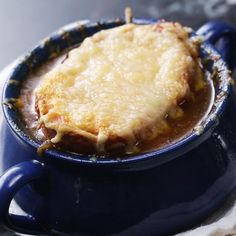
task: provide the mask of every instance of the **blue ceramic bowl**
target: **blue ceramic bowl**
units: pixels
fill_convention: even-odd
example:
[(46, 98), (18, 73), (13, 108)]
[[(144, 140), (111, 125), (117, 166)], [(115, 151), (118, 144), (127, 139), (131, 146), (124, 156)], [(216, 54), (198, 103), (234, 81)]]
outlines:
[[(46, 151), (43, 158), (37, 156), (36, 151), (40, 143), (33, 139), (25, 132), (25, 128), (18, 111), (6, 105), (2, 105), (6, 121), (1, 128), (1, 136), (3, 140), (3, 150), (0, 159), (0, 163), (3, 167), (0, 173), (0, 223), (13, 230), (25, 233), (43, 233), (48, 234), (53, 231), (59, 233), (71, 234), (100, 235), (114, 234), (121, 235), (158, 235), (169, 234), (189, 227), (201, 221), (212, 212), (236, 185), (235, 161), (236, 141), (236, 128), (233, 123), (236, 113), (232, 111), (234, 95), (231, 88), (231, 82), (229, 66), (232, 70), (234, 64), (231, 47), (236, 34), (232, 27), (222, 22), (210, 22), (198, 30), (197, 34), (193, 32), (190, 37), (198, 37), (198, 33), (204, 37), (204, 41), (201, 45), (201, 57), (208, 62), (205, 70), (210, 75), (216, 70), (218, 77), (215, 86), (215, 99), (214, 104), (208, 116), (195, 128), (191, 134), (175, 143), (152, 152), (114, 159), (110, 158), (99, 158), (95, 160), (83, 155), (67, 153), (55, 149)], [(77, 44), (87, 37), (102, 29), (107, 29), (124, 24), (123, 20), (117, 20), (95, 23), (74, 23), (63, 28), (46, 39), (25, 56), (19, 59), (6, 82), (3, 93), (3, 103), (11, 101), (19, 96), (21, 85), (31, 71), (66, 49)], [(23, 216), (9, 213), (9, 206), (13, 197), (27, 214)], [(136, 24), (151, 24), (152, 20), (134, 19)], [(217, 44), (217, 51), (212, 44)]]

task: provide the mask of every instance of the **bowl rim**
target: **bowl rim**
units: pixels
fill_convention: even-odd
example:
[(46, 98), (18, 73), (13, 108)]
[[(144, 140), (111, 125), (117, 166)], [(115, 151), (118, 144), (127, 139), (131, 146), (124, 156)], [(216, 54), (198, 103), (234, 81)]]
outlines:
[[(55, 149), (46, 150), (44, 154), (46, 157), (63, 160), (82, 165), (91, 166), (121, 166), (125, 164), (133, 164), (145, 161), (155, 161), (161, 164), (185, 153), (201, 143), (208, 138), (212, 131), (219, 123), (219, 119), (222, 115), (225, 109), (226, 105), (231, 89), (231, 82), (230, 72), (227, 65), (219, 53), (211, 44), (204, 40), (201, 44), (201, 48), (209, 59), (213, 60), (214, 67), (217, 68), (220, 79), (220, 92), (222, 96), (216, 97), (213, 104), (214, 110), (209, 113), (198, 126), (196, 130), (196, 126), (191, 133), (176, 141), (159, 149), (144, 153), (129, 155), (123, 155), (122, 157), (112, 158), (92, 157), (85, 155), (72, 153)], [(10, 95), (13, 93), (11, 80), (14, 80), (18, 74), (24, 63), (36, 53), (44, 51), (46, 46), (50, 44), (55, 44), (56, 40), (63, 38), (68, 34), (86, 32), (85, 38), (102, 29), (106, 29), (118, 26), (124, 24), (124, 20), (118, 18), (112, 20), (102, 21), (94, 23), (88, 20), (73, 22), (61, 28), (42, 41), (27, 54), (16, 60), (16, 64), (9, 74), (8, 78), (6, 79), (2, 94), (2, 105), (5, 118), (12, 131), (16, 134), (16, 136), (26, 144), (36, 149), (40, 146), (40, 143), (30, 138), (19, 126), (16, 121), (16, 114), (9, 107), (4, 105), (4, 101), (17, 97)], [(149, 24), (159, 21), (156, 19), (146, 19), (134, 18), (133, 21), (136, 24)], [(191, 37), (199, 37), (193, 30)], [(39, 64), (46, 60), (38, 63)]]

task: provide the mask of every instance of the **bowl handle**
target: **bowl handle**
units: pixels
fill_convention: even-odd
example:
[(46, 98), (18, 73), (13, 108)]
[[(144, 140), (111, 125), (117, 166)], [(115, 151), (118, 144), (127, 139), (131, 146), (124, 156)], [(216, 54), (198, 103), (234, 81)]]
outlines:
[(12, 200), (17, 192), (21, 188), (25, 185), (32, 182), (46, 177), (46, 169), (43, 164), (35, 160), (23, 162), (12, 167), (5, 172), (0, 178), (0, 226), (3, 225), (12, 230), (23, 233), (36, 233), (36, 234), (48, 232), (48, 228), (45, 223), (41, 219), (44, 217), (37, 215), (38, 216), (26, 215), (20, 215), (10, 214), (9, 211), (10, 204)]
[(210, 43), (216, 46), (216, 47), (222, 56), (222, 57), (228, 65), (232, 71), (235, 65), (234, 49), (236, 37), (236, 29), (228, 24), (224, 22), (220, 21), (211, 21), (205, 24), (197, 30), (197, 34), (204, 36), (205, 40), (206, 40)]

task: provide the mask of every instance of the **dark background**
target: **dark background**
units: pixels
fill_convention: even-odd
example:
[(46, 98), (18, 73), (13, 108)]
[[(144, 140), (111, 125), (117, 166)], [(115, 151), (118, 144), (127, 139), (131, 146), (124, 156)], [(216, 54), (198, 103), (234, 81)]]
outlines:
[[(40, 40), (60, 27), (71, 22), (84, 19), (89, 19), (95, 21), (101, 19), (106, 19), (118, 17), (122, 17), (125, 6), (131, 6), (136, 17), (151, 18), (163, 18), (167, 20), (178, 21), (185, 25), (190, 26), (196, 29), (208, 20), (217, 19), (221, 19), (236, 26), (236, 0), (177, 0), (173, 1), (169, 0), (0, 0), (0, 70), (6, 66), (19, 56), (32, 48)], [(13, 235), (0, 229), (0, 236)]]

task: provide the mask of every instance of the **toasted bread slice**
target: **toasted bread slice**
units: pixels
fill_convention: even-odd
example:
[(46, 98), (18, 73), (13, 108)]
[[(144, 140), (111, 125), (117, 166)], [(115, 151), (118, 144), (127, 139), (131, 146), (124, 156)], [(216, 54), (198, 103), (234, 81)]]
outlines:
[(144, 141), (153, 139), (168, 129), (166, 119), (167, 115), (178, 109), (178, 103), (190, 94), (190, 85), (193, 81), (202, 80), (203, 76), (198, 63), (198, 48), (189, 38), (187, 30), (178, 23), (158, 23), (151, 25), (140, 25), (130, 24), (99, 32), (85, 39), (80, 46), (70, 51), (68, 58), (45, 75), (35, 91), (36, 109), (39, 115), (39, 120), (46, 136), (54, 143), (70, 151), (86, 153), (103, 153), (120, 151), (126, 153), (133, 153), (138, 151), (138, 146)]

